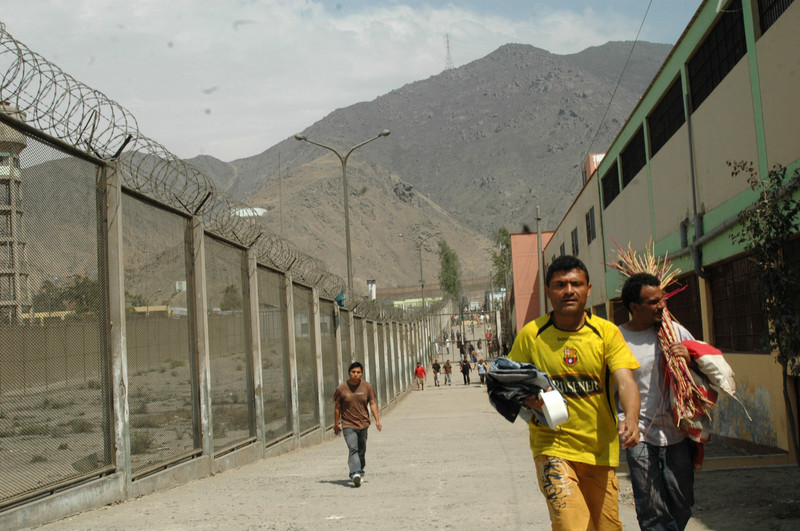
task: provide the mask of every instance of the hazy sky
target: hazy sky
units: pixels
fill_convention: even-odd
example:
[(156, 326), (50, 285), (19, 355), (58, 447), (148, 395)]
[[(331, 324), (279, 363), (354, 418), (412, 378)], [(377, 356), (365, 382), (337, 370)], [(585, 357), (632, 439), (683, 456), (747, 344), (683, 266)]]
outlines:
[[(612, 40), (634, 40), (650, 0), (462, 0), (445, 1), (389, 0), (29, 0), (0, 0), (0, 18), (9, 34), (80, 81), (106, 94), (136, 116), (141, 132), (185, 159), (204, 153), (226, 161), (254, 155), (314, 123), (336, 109), (375, 98), (401, 86), (440, 73), (446, 65), (446, 34), (453, 64), (458, 67), (489, 54), (505, 43), (526, 43), (557, 53), (571, 53)], [(701, 0), (653, 0), (639, 39), (674, 44), (699, 6)], [(0, 74), (8, 67), (7, 57), (0, 56)]]

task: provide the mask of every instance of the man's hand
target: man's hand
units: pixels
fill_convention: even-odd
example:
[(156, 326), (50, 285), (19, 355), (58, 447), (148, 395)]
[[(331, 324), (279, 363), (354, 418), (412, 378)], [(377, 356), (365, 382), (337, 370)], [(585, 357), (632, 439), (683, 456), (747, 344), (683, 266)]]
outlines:
[(620, 422), (618, 431), (623, 447), (627, 449), (635, 446), (639, 443), (640, 433), (638, 425), (638, 418), (634, 419), (630, 419), (627, 417), (622, 421)]
[[(538, 411), (542, 411), (542, 409), (544, 402), (538, 395), (528, 396), (525, 400), (525, 404), (528, 408), (537, 410)], [(554, 388), (548, 387), (545, 392), (551, 391)]]
[(381, 420), (376, 420), (375, 424), (376, 428), (380, 431), (382, 431), (382, 425), (380, 421)]
[(693, 361), (687, 347), (681, 343), (677, 342), (670, 345), (669, 350), (670, 355), (676, 357), (681, 358), (685, 361), (687, 365), (690, 365)]
[(337, 437), (341, 430), (341, 428), (338, 422), (334, 424), (334, 429), (333, 427), (334, 433)]
[(625, 419), (618, 424), (618, 432), (624, 448), (631, 448), (639, 444), (640, 432), (638, 425), (640, 402), (640, 396), (638, 386), (634, 379), (632, 369), (620, 368), (613, 372), (614, 379), (617, 387), (620, 400), (620, 404), (625, 415)]

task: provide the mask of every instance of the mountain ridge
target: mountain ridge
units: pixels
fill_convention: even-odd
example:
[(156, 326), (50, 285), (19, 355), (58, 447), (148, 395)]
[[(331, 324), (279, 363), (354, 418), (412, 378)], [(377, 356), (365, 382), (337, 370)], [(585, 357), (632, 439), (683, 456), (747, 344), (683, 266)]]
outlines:
[[(375, 276), (384, 285), (413, 284), (419, 280), (418, 256), (388, 251), (385, 263), (366, 253), (362, 268), (357, 265), (356, 253), (375, 248), (380, 243), (368, 234), (381, 235), (385, 248), (394, 249), (392, 226), (418, 226), (450, 236), (446, 239), (464, 261), (464, 276), (481, 276), (490, 274), (491, 236), (501, 225), (516, 233), (525, 225), (535, 226), (536, 206), (541, 206), (543, 229), (554, 229), (582, 186), (582, 162), (589, 150), (601, 153), (617, 134), (672, 47), (668, 45), (639, 42), (611, 42), (573, 54), (559, 55), (528, 45), (506, 44), (484, 57), (460, 67), (402, 86), (372, 100), (335, 110), (302, 131), (309, 138), (331, 145), (342, 152), (387, 128), (393, 133), (355, 151), (348, 164), (354, 267), (359, 283)], [(287, 195), (281, 212), (297, 208), (298, 230), (284, 224), (284, 236), (306, 253), (329, 262), (332, 271), (345, 277), (341, 173), (339, 162), (328, 150), (289, 138), (256, 155), (227, 163), (205, 156), (188, 161), (210, 175), (219, 187), (247, 204), (277, 212), (273, 203), (283, 178), (318, 171), (330, 184)], [(415, 211), (400, 207), (393, 183), (439, 206)], [(432, 278), (439, 268), (434, 256), (422, 259)], [(370, 204), (359, 205), (358, 194), (366, 187)], [(323, 203), (332, 214), (322, 215), (313, 205)], [(470, 248), (482, 256), (466, 260)], [(317, 165), (315, 161), (328, 156), (329, 164)], [(268, 211), (270, 229), (276, 226)], [(449, 238), (468, 238), (463, 244)], [(619, 73), (626, 64), (627, 70), (620, 80)]]

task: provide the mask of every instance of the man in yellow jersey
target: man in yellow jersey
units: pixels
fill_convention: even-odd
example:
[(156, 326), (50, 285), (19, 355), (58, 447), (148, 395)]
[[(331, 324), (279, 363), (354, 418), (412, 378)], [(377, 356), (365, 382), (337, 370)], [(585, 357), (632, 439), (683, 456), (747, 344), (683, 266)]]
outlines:
[[(549, 375), (567, 402), (569, 419), (555, 430), (532, 419), (530, 426), (530, 443), (536, 466), (539, 487), (546, 499), (553, 530), (622, 530), (618, 507), (618, 483), (614, 468), (619, 464), (619, 437), (626, 449), (639, 443), (638, 417), (640, 404), (638, 387), (631, 372), (640, 367), (616, 325), (584, 310), (591, 288), (588, 271), (582, 261), (572, 256), (560, 256), (548, 268), (545, 280), (545, 292), (554, 311), (525, 325), (519, 333), (509, 354), (510, 360), (534, 364)], [(613, 383), (617, 388), (625, 419), (617, 423)], [(532, 396), (526, 401), (529, 407), (541, 410), (542, 400)]]

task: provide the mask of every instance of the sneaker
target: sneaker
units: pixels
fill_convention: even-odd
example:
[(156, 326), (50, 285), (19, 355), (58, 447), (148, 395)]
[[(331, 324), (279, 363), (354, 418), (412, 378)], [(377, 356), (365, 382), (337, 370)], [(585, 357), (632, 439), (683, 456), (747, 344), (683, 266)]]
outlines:
[(360, 487), (362, 478), (361, 479), (361, 475), (357, 474), (355, 474), (352, 478), (353, 482), (355, 487)]

